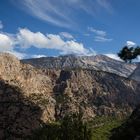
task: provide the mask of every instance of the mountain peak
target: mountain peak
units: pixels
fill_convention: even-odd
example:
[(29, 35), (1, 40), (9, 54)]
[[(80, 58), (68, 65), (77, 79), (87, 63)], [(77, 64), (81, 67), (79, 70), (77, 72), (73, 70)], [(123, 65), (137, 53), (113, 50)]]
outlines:
[(22, 62), (30, 64), (38, 68), (49, 69), (68, 69), (66, 68), (73, 69), (77, 68), (86, 69), (91, 69), (96, 70), (103, 71), (111, 73), (113, 73), (117, 74), (121, 76), (127, 77), (133, 72), (136, 67), (136, 65), (134, 64), (127, 64), (120, 61), (115, 60), (108, 57), (104, 55), (88, 56), (81, 56), (69, 55), (65, 55), (67, 56), (51, 57), (46, 57), (42, 58), (30, 59), (22, 60)]

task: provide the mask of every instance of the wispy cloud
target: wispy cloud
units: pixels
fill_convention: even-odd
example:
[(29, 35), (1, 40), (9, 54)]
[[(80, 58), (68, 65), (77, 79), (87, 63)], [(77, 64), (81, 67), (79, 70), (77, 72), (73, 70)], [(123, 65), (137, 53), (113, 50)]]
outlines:
[(89, 31), (94, 33), (99, 36), (106, 36), (106, 32), (105, 31), (96, 29), (92, 27), (88, 27), (88, 29)]
[(109, 42), (113, 40), (111, 38), (107, 38), (104, 36), (95, 36), (94, 39), (94, 41), (99, 42)]
[(88, 27), (88, 31), (89, 31), (93, 33), (94, 33), (94, 41), (99, 42), (109, 42), (113, 40), (114, 39), (108, 38), (107, 37), (107, 32), (102, 30), (96, 29), (92, 27)]
[(109, 1), (110, 0), (96, 0), (98, 4), (107, 10), (111, 13), (113, 12), (113, 9)]
[(75, 22), (75, 19), (78, 19), (74, 17), (76, 16), (75, 12), (86, 12), (84, 13), (89, 14), (93, 15), (96, 14), (99, 10), (99, 9), (103, 11), (105, 10), (108, 11), (111, 7), (109, 0), (70, 0), (31, 0), (20, 0), (22, 1), (16, 0), (12, 0), (15, 5), (16, 5), (25, 11), (29, 14), (37, 18), (55, 25), (68, 28), (76, 24), (77, 20)]
[(74, 39), (73, 35), (69, 34), (71, 33), (66, 32), (62, 32), (60, 33), (59, 33), (62, 38), (70, 39)]
[(2, 28), (4, 27), (1, 20), (0, 22), (0, 29), (4, 29)]

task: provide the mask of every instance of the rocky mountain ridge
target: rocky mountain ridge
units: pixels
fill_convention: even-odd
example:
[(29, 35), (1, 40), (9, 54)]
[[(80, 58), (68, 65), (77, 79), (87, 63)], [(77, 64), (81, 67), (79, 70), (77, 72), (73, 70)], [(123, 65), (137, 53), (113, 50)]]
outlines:
[[(0, 109), (1, 114), (0, 119), (1, 126), (0, 131), (1, 136), (6, 137), (10, 137), (11, 135), (16, 139), (26, 136), (30, 135), (33, 130), (40, 127), (45, 123), (45, 124), (49, 122), (62, 119), (65, 115), (76, 112), (79, 112), (79, 108), (84, 114), (84, 119), (92, 119), (96, 116), (113, 116), (122, 117), (131, 113), (134, 108), (139, 104), (140, 100), (140, 83), (118, 75), (92, 69), (80, 69), (82, 68), (55, 70), (57, 69), (38, 69), (28, 64), (23, 63), (13, 56), (7, 53), (3, 54), (1, 52), (0, 57), (0, 102), (2, 105)], [(13, 116), (13, 119), (9, 119), (6, 121), (9, 116)], [(36, 121), (38, 124), (32, 126)], [(31, 119), (26, 119), (30, 116), (32, 116)], [(23, 124), (24, 120), (26, 123), (26, 125)], [(10, 126), (7, 131), (7, 126)], [(14, 123), (12, 123), (14, 119)]]
[(127, 77), (135, 70), (136, 66), (135, 64), (127, 64), (123, 62), (115, 60), (103, 55), (89, 56), (81, 56), (69, 55), (65, 55), (67, 56), (52, 57), (48, 57), (38, 58), (22, 60), (22, 62), (33, 65), (34, 66), (38, 68), (45, 69), (78, 69), (76, 68), (88, 69), (99, 70), (111, 73), (114, 73), (120, 76)]

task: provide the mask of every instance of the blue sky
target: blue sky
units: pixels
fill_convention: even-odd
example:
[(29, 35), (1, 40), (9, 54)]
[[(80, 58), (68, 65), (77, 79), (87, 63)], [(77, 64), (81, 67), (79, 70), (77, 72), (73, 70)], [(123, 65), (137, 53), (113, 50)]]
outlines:
[(10, 52), (14, 54), (20, 58), (39, 57), (44, 56), (54, 56), (70, 54), (84, 55), (105, 54), (109, 56), (118, 59), (115, 54), (126, 44), (131, 46), (140, 44), (140, 11), (139, 13), (140, 1), (138, 0), (83, 0), (0, 0), (0, 52)]

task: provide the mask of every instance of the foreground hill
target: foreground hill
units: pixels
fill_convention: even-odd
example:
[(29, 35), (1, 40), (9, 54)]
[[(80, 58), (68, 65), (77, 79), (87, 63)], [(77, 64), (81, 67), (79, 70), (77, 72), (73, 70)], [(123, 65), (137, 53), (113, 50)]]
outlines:
[(15, 139), (16, 139), (30, 135), (32, 131), (51, 121), (61, 120), (65, 115), (81, 111), (83, 112), (83, 117), (87, 120), (94, 119), (95, 116), (116, 116), (120, 118), (125, 116), (131, 113), (134, 108), (139, 104), (140, 100), (140, 83), (114, 74), (97, 70), (84, 68), (67, 69), (63, 70), (49, 69), (41, 70), (43, 69), (38, 69), (28, 64), (24, 64), (15, 57), (7, 53), (3, 54), (1, 52), (0, 57), (0, 101), (1, 105), (0, 110), (1, 114), (0, 119), (1, 128), (0, 126), (0, 138), (10, 138), (11, 135)]
[(22, 62), (33, 65), (34, 66), (38, 68), (45, 69), (65, 69), (72, 69), (79, 68), (86, 69), (101, 70), (107, 72), (114, 73), (121, 76), (127, 77), (133, 72), (136, 67), (136, 65), (134, 64), (129, 64), (119, 61), (115, 60), (103, 55), (91, 56), (80, 56), (69, 55), (65, 56), (53, 57), (48, 57), (38, 58), (32, 59), (22, 60)]

